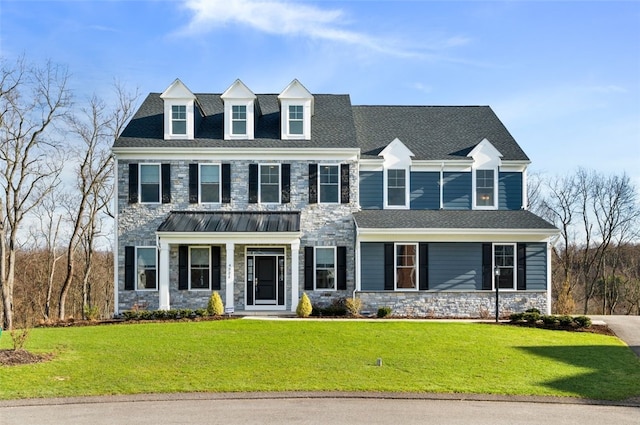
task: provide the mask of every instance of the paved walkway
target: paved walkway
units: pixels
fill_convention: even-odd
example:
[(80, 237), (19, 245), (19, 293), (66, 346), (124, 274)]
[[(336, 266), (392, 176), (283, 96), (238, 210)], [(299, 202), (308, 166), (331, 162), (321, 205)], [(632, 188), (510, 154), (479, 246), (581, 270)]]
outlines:
[(593, 315), (595, 316), (590, 316), (592, 320), (606, 323), (615, 334), (630, 347), (633, 352), (640, 357), (640, 316), (631, 316), (623, 315), (605, 316)]

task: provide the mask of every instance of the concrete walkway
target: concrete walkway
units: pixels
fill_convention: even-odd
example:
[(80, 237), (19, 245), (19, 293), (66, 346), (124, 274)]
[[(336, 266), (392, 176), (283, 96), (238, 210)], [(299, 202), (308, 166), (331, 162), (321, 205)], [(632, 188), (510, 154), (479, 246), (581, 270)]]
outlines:
[(604, 322), (617, 336), (619, 338), (627, 344), (636, 355), (640, 357), (640, 316), (617, 315), (609, 316), (594, 315), (589, 317), (594, 321)]

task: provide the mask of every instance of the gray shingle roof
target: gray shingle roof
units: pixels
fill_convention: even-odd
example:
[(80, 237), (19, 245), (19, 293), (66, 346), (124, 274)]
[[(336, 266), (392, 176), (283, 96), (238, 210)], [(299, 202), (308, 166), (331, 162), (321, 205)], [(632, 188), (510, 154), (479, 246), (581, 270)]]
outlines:
[(353, 214), (358, 228), (385, 229), (470, 229), (537, 230), (548, 230), (552, 232), (557, 230), (553, 225), (529, 211), (525, 210), (495, 210), (489, 211), (467, 210), (364, 210)]
[(215, 212), (173, 211), (168, 217), (158, 228), (158, 232), (300, 232), (300, 212)]

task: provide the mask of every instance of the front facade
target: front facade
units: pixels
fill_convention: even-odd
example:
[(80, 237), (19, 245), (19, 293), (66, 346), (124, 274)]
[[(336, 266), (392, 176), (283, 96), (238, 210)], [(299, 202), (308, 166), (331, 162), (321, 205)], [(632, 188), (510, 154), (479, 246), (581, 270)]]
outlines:
[(349, 297), (361, 298), (365, 312), (389, 305), (395, 315), (427, 317), (478, 317), (495, 312), (495, 285), (499, 285), (502, 314), (535, 307), (548, 312), (550, 308), (550, 239), (558, 230), (526, 209), (526, 169), (530, 161), (489, 107), (447, 107), (353, 106), (348, 95), (312, 94), (296, 79), (279, 94), (255, 94), (238, 79), (222, 94), (194, 94), (178, 79), (164, 93), (151, 93), (113, 146), (117, 174), (116, 261), (114, 285), (116, 313), (131, 309), (204, 308), (213, 290), (219, 292), (228, 311), (294, 311), (303, 291), (318, 306)]

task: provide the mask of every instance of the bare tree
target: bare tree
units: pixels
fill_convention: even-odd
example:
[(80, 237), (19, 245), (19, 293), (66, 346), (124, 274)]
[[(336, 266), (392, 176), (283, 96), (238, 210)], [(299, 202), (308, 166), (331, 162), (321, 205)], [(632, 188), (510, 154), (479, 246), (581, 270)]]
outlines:
[(3, 165), (0, 171), (0, 184), (3, 194), (0, 204), (0, 284), (2, 288), (3, 324), (6, 329), (13, 329), (13, 293), (14, 289), (16, 253), (21, 226), (26, 216), (50, 190), (51, 182), (57, 179), (61, 171), (62, 164), (51, 159), (58, 147), (51, 134), (57, 122), (64, 118), (71, 101), (70, 93), (67, 87), (68, 77), (67, 69), (49, 62), (40, 68), (26, 64), (25, 59), (19, 59), (14, 65), (2, 60), (0, 67), (0, 161)]

